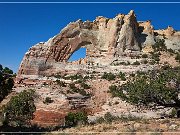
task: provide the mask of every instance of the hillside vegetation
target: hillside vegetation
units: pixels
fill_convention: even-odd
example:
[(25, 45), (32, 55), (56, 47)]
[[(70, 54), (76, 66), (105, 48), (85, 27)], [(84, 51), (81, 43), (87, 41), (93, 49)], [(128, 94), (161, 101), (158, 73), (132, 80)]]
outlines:
[(7, 67), (3, 68), (3, 67), (0, 63), (0, 103), (5, 97), (6, 96), (11, 92), (13, 85), (14, 87), (14, 82), (12, 77), (13, 71)]

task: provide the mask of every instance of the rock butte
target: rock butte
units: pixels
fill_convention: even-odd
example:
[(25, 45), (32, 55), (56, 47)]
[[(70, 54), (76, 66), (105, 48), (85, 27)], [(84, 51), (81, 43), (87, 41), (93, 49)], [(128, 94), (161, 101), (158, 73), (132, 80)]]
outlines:
[[(135, 53), (135, 54), (144, 52), (145, 53), (151, 50), (149, 46), (153, 45), (157, 39), (164, 39), (166, 44), (167, 48), (171, 48), (174, 50), (178, 50), (180, 47), (180, 32), (175, 30), (169, 25), (167, 29), (161, 30), (154, 30), (153, 26), (151, 25), (151, 21), (138, 22), (136, 19), (136, 15), (132, 9), (127, 15), (122, 14), (118, 14), (115, 18), (111, 19), (106, 18), (101, 16), (97, 17), (93, 22), (87, 21), (78, 20), (74, 22), (69, 23), (61, 32), (46, 42), (41, 42), (31, 47), (25, 55), (22, 61), (18, 71), (17, 80), (20, 80), (22, 78), (30, 78), (42, 76), (48, 76), (62, 72), (66, 70), (80, 70), (83, 66), (83, 69), (88, 69), (90, 65), (108, 66), (115, 60), (121, 58), (125, 54), (131, 53)], [(86, 57), (75, 62), (68, 62), (68, 60), (73, 53), (81, 47), (86, 47)]]

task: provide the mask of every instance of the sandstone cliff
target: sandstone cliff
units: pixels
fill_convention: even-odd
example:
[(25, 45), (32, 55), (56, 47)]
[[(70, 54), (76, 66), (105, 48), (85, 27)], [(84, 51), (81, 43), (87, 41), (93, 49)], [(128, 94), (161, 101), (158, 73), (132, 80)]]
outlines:
[(111, 19), (106, 18), (101, 16), (97, 17), (93, 22), (89, 21), (84, 21), (78, 20), (69, 24), (58, 34), (46, 42), (42, 42), (35, 45), (28, 50), (23, 59), (19, 68), (18, 75), (19, 78), (27, 76), (51, 75), (61, 71), (67, 69), (68, 60), (73, 53), (81, 47), (86, 47), (86, 59), (82, 62), (78, 62), (81, 66), (85, 66), (89, 65), (93, 63), (100, 65), (109, 65), (113, 59), (121, 57), (124, 53), (131, 52), (141, 52), (143, 47), (148, 46), (152, 46), (157, 39), (165, 39), (165, 42), (168, 48), (176, 49), (180, 48), (180, 32), (175, 31), (170, 25), (167, 29), (163, 30), (154, 30), (153, 26), (152, 26), (150, 21), (140, 22), (136, 21), (136, 15), (132, 9), (127, 15), (122, 14), (118, 14), (115, 18)]

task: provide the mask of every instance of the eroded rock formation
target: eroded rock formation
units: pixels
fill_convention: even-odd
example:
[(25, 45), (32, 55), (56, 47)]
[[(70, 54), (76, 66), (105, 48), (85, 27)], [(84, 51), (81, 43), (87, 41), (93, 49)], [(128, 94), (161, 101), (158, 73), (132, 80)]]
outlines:
[[(158, 38), (165, 39), (168, 48), (177, 49), (180, 45), (180, 32), (175, 31), (172, 27), (169, 27), (165, 30), (154, 30), (153, 26), (152, 26), (150, 21), (141, 22), (137, 22), (136, 17), (132, 9), (127, 15), (122, 14), (118, 14), (115, 18), (111, 19), (106, 18), (101, 16), (97, 17), (93, 22), (89, 21), (84, 21), (78, 20), (69, 24), (57, 35), (50, 39), (46, 42), (42, 42), (35, 45), (29, 49), (25, 55), (19, 68), (18, 75), (19, 78), (29, 75), (29, 76), (50, 75), (54, 74), (63, 70), (67, 69), (68, 60), (73, 53), (81, 47), (86, 47), (86, 57), (82, 62), (78, 61), (79, 65), (85, 66), (93, 63), (101, 65), (109, 65), (111, 61), (116, 58), (121, 57), (124, 53), (129, 52), (140, 52), (142, 48), (146, 46), (153, 45)], [(173, 47), (170, 45), (175, 44)]]

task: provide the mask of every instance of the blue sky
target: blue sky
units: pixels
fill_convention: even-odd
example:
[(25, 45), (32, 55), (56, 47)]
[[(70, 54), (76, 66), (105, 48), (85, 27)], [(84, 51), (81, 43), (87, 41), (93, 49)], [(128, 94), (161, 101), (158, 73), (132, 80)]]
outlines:
[[(43, 41), (47, 41), (51, 37), (59, 33), (62, 28), (66, 26), (70, 22), (75, 21), (79, 19), (86, 20), (94, 20), (98, 16), (104, 16), (109, 18), (113, 18), (116, 14), (121, 13), (127, 14), (132, 8), (135, 12), (139, 21), (147, 20), (151, 20), (153, 25), (156, 29), (160, 29), (165, 28), (169, 25), (173, 26), (176, 30), (180, 30), (180, 4), (0, 4), (0, 64), (7, 66), (14, 70), (16, 72), (23, 57), (25, 53), (31, 46), (37, 43)], [(84, 55), (82, 50), (80, 54)], [(8, 0), (11, 1), (16, 1), (14, 0)], [(96, 1), (92, 0), (90, 1)]]

